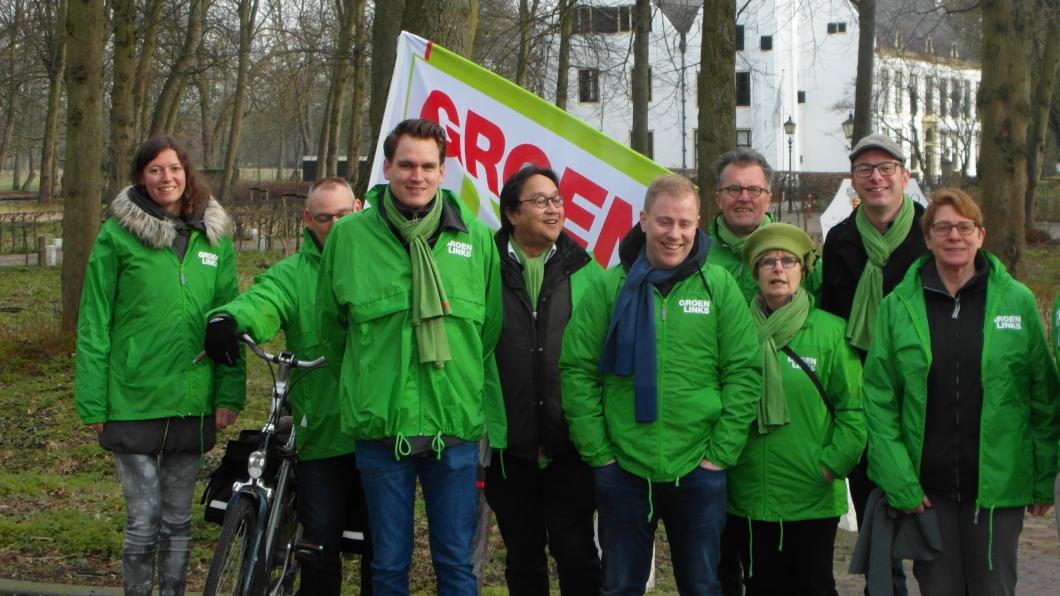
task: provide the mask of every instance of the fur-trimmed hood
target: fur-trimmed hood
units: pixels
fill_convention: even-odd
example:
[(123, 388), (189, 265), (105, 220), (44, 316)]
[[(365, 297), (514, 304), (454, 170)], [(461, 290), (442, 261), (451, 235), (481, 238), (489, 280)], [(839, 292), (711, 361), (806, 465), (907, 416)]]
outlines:
[[(108, 209), (110, 216), (115, 217), (120, 224), (148, 246), (157, 249), (171, 247), (178, 233), (176, 224), (170, 219), (160, 219), (146, 211), (134, 202), (130, 195), (134, 187), (130, 186), (122, 190), (111, 203)], [(202, 224), (209, 243), (216, 246), (224, 235), (231, 235), (233, 227), (232, 220), (218, 202), (212, 196), (206, 204), (202, 217)]]

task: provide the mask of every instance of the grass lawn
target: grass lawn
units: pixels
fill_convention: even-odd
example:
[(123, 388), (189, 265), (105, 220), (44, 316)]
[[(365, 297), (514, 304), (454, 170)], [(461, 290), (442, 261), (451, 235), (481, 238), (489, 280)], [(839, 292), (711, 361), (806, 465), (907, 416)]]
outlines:
[[(95, 437), (80, 424), (73, 406), (73, 345), (59, 333), (59, 269), (13, 268), (0, 272), (0, 411), (6, 412), (6, 423), (0, 427), (0, 572), (4, 578), (104, 586), (121, 586), (120, 563), (124, 506), (111, 457), (98, 447)], [(1060, 249), (1055, 245), (1028, 249), (1025, 282), (1036, 292), (1044, 312), (1060, 289)], [(235, 427), (221, 434), (219, 445), (243, 428), (259, 428), (266, 411), (270, 379), (262, 363), (250, 362), (247, 407)], [(193, 548), (189, 590), (200, 590), (220, 527), (202, 521), (202, 507), (195, 503)], [(420, 500), (412, 574), (412, 591), (427, 594), (435, 591)], [(484, 594), (503, 594), (503, 545), (494, 526), (486, 570)], [(240, 286), (247, 287), (255, 275), (283, 257), (275, 253), (243, 253), (239, 255)], [(675, 592), (664, 532), (658, 538), (658, 592)], [(222, 450), (217, 449), (206, 455), (197, 495), (202, 494), (202, 481), (216, 465)], [(356, 593), (358, 565), (349, 561), (344, 567), (348, 593)], [(282, 343), (275, 341), (269, 348), (278, 349)]]

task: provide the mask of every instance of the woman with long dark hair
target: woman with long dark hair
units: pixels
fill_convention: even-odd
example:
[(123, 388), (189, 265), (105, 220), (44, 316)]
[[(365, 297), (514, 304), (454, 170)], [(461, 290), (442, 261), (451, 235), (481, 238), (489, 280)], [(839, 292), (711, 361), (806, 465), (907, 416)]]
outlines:
[(97, 433), (101, 447), (113, 453), (127, 508), (123, 555), (123, 581), (126, 595), (151, 595), (157, 566), (160, 595), (183, 595), (191, 535), (191, 503), (202, 454), (214, 446), (216, 431), (233, 423), (245, 399), (245, 374), (242, 358), (225, 366), (192, 363), (202, 346), (207, 311), (232, 299), (238, 292), (234, 247), (230, 238), (231, 223), (175, 139), (157, 136), (142, 144), (133, 159), (130, 185), (112, 201), (89, 258), (79, 313), (75, 387), (76, 409), (83, 422)]

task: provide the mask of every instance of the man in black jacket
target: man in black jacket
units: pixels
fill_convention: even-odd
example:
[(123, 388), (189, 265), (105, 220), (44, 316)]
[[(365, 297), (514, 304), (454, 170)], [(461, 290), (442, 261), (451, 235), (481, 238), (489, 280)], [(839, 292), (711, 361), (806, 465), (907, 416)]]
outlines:
[(545, 545), (555, 559), (562, 595), (597, 594), (600, 587), (600, 562), (594, 539), (595, 492), (593, 470), (581, 459), (570, 440), (567, 423), (562, 412), (558, 363), (563, 333), (579, 297), (603, 268), (564, 231), (564, 198), (558, 193), (556, 173), (548, 169), (527, 165), (508, 179), (500, 194), (502, 229), (495, 235), (502, 268), (503, 325), (495, 356), (504, 397), (508, 429), (508, 449), (494, 451), (486, 472), (485, 495), (496, 516), (507, 550), (505, 574), (510, 595), (544, 596), (550, 593)]
[[(829, 231), (823, 247), (821, 304), (822, 309), (848, 320), (846, 338), (864, 361), (871, 339), (871, 332), (879, 302), (898, 285), (912, 262), (928, 252), (920, 225), (924, 208), (903, 193), (911, 175), (904, 165), (906, 158), (898, 144), (884, 135), (874, 134), (862, 138), (850, 153), (852, 185), (861, 202), (852, 214)], [(865, 457), (849, 476), (852, 502), (860, 525), (869, 494), (875, 486), (866, 475)], [(906, 595), (906, 584), (900, 561), (896, 561), (894, 571), (895, 595)]]

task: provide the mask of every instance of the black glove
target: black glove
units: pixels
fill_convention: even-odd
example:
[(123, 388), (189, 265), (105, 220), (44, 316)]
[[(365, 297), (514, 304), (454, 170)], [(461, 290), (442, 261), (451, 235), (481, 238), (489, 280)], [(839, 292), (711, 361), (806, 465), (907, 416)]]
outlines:
[(239, 343), (236, 326), (234, 320), (228, 317), (219, 316), (212, 319), (208, 322), (205, 333), (204, 349), (208, 357), (217, 363), (229, 366), (235, 366), (239, 356)]

